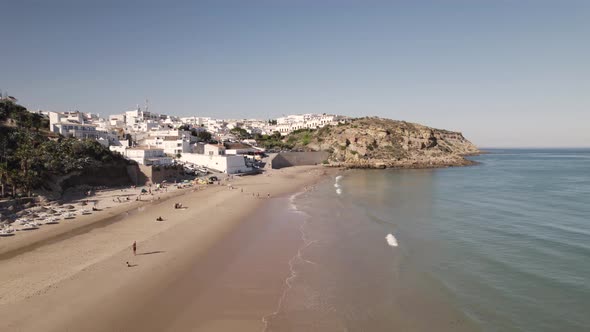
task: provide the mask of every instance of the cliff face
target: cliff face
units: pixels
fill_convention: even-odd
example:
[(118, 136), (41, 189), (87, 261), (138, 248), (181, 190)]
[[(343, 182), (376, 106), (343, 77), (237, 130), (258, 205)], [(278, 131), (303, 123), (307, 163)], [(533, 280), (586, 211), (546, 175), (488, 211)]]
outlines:
[(477, 147), (463, 137), (462, 133), (431, 128), (418, 124), (379, 118), (363, 118), (353, 120), (346, 124), (333, 127), (325, 127), (315, 131), (298, 133), (296, 148), (317, 151), (328, 151), (332, 153), (327, 161), (329, 165), (362, 168), (406, 167), (413, 168), (437, 167), (467, 165), (472, 164), (462, 156), (479, 153)]

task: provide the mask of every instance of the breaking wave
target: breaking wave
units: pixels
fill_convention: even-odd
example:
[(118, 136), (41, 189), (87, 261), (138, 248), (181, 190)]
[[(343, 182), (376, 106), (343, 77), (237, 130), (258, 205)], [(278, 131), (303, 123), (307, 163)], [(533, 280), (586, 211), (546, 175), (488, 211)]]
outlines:
[(390, 233), (385, 237), (387, 242), (389, 246), (396, 247), (398, 246), (398, 242), (394, 235)]
[(336, 189), (336, 193), (339, 195), (343, 194), (342, 193), (342, 191), (341, 186), (339, 182), (342, 178), (342, 175), (339, 175), (335, 177), (335, 181), (334, 186)]
[(294, 194), (289, 197), (289, 206), (291, 211), (293, 211), (301, 213), (297, 207), (295, 203), (295, 201), (299, 195), (303, 194), (305, 192), (299, 192)]

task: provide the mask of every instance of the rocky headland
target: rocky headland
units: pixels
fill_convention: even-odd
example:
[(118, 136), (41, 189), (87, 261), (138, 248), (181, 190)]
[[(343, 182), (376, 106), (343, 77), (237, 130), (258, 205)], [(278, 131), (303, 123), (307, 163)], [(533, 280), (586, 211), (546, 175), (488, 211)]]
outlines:
[(426, 168), (470, 165), (474, 163), (463, 156), (480, 154), (480, 150), (459, 132), (437, 129), (418, 124), (375, 117), (366, 117), (352, 120), (346, 123), (335, 126), (327, 126), (317, 130), (301, 130), (292, 134), (286, 138), (286, 142), (293, 143), (295, 149), (310, 151), (328, 151), (331, 155), (324, 161), (324, 165), (354, 168)]

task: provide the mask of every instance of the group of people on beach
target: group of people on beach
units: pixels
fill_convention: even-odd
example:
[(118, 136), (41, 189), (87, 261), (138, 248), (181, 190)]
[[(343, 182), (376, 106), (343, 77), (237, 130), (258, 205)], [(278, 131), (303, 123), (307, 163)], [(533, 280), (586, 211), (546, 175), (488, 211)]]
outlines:
[[(255, 197), (260, 198), (260, 193), (252, 193), (252, 197)], [(270, 198), (271, 197), (270, 193), (267, 193), (267, 198)], [(242, 191), (243, 193), (243, 190)]]

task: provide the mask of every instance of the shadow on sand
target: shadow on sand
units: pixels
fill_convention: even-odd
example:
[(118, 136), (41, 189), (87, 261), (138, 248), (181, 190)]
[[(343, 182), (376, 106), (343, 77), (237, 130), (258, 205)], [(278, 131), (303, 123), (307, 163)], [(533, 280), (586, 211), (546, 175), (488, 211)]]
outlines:
[(137, 253), (137, 255), (147, 255), (156, 254), (163, 253), (166, 251), (151, 251), (153, 252), (149, 252)]

